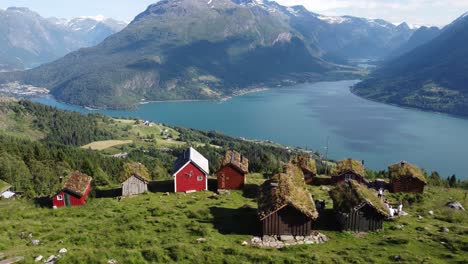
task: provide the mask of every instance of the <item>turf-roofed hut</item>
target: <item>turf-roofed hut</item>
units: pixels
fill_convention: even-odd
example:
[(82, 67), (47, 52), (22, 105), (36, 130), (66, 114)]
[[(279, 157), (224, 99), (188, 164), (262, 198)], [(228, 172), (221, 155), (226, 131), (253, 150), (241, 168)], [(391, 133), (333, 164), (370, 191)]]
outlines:
[(362, 231), (375, 231), (383, 228), (383, 221), (389, 217), (387, 208), (385, 207), (383, 203), (377, 196), (377, 194), (372, 192), (371, 190), (354, 180), (350, 180), (342, 183), (330, 191), (330, 195), (333, 202), (333, 207), (339, 226), (341, 230)]
[(235, 151), (228, 151), (223, 158), (220, 170), (216, 173), (217, 177), (218, 189), (220, 190), (237, 189), (242, 189), (246, 182), (246, 176), (249, 170), (249, 163), (248, 159), (241, 154)]
[(296, 155), (291, 158), (290, 163), (291, 163), (295, 165), (301, 169), (304, 175), (304, 181), (308, 184), (312, 184), (313, 180), (313, 179), (317, 174), (316, 162), (313, 158), (308, 155)]
[(364, 177), (365, 173), (366, 175), (362, 162), (348, 158), (349, 159), (342, 160), (337, 162), (336, 167), (332, 171), (332, 175), (331, 179), (333, 184), (338, 184), (345, 181), (354, 180), (361, 184), (367, 182)]
[(419, 193), (423, 193), (425, 185), (427, 184), (427, 180), (421, 170), (416, 166), (404, 161), (389, 166), (390, 186), (391, 191), (394, 192)]
[(306, 189), (303, 180), (303, 175), (299, 176), (282, 173), (276, 175), (262, 184), (258, 204), (258, 212), (262, 225), (263, 235), (282, 235), (307, 236), (311, 234), (314, 223), (318, 216), (311, 194)]
[(6, 182), (2, 180), (0, 180), (0, 199), (3, 198), (9, 198), (10, 196), (11, 191), (10, 191), (12, 186)]
[(79, 206), (84, 205), (89, 193), (91, 189), (91, 185), (92, 177), (78, 171), (74, 171), (65, 181), (62, 190), (54, 196), (52, 200), (54, 208), (70, 206)]
[(140, 194), (148, 191), (148, 184), (150, 180), (149, 174), (146, 168), (143, 164), (134, 162), (135, 163), (131, 163), (125, 164), (124, 168), (124, 172), (121, 178), (122, 186), (122, 196), (131, 196)]

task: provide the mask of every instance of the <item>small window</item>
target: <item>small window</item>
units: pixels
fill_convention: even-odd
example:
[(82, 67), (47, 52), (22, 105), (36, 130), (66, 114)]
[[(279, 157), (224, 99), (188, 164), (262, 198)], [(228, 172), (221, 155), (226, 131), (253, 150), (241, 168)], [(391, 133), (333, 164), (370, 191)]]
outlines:
[(203, 176), (197, 176), (197, 181), (203, 181)]
[(58, 201), (62, 201), (63, 199), (63, 195), (58, 195), (57, 198)]

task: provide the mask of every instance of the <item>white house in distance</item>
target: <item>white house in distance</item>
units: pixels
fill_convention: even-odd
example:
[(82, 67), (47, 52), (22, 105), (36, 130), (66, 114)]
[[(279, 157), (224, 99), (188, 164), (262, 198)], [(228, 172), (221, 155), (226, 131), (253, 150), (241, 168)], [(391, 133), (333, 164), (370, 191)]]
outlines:
[(11, 191), (11, 185), (1, 180), (0, 181), (0, 198), (9, 199), (15, 196), (15, 193)]
[(199, 191), (208, 190), (209, 163), (207, 159), (197, 151), (191, 147), (189, 149), (185, 150), (179, 158), (175, 161), (173, 172), (174, 170), (174, 188), (175, 192), (195, 192)]

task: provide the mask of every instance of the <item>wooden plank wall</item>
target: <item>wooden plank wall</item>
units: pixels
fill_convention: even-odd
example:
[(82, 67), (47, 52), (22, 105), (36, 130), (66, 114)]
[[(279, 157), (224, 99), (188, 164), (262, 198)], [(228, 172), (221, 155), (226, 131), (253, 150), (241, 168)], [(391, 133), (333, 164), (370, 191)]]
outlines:
[(299, 211), (289, 206), (284, 208), (279, 211), (274, 213), (262, 221), (263, 231), (263, 235), (284, 235), (305, 236), (310, 235), (312, 230), (313, 220), (303, 214)]

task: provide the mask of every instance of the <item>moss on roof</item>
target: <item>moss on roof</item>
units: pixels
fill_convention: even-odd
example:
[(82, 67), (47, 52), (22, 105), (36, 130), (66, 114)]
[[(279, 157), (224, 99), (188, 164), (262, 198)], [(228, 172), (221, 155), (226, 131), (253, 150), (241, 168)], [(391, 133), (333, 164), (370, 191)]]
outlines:
[(300, 182), (296, 180), (300, 176), (282, 173), (276, 175), (271, 179), (265, 182), (261, 187), (260, 197), (258, 201), (259, 215), (261, 219), (263, 219), (284, 207), (289, 205), (295, 208), (307, 216), (313, 219), (317, 219), (318, 213), (316, 209), (310, 193), (306, 189), (303, 179)]
[(427, 182), (426, 178), (420, 169), (416, 166), (410, 163), (403, 161), (402, 161), (389, 166), (389, 173), (390, 179), (395, 180), (404, 177), (410, 177), (418, 179), (424, 183), (428, 183)]
[(290, 160), (290, 164), (291, 163), (297, 166), (308, 173), (314, 174), (315, 175), (317, 174), (316, 161), (311, 157), (307, 155), (295, 155), (297, 156), (293, 156)]
[(332, 171), (332, 175), (339, 175), (348, 171), (351, 171), (364, 177), (366, 175), (363, 164), (359, 161), (348, 158), (349, 159), (342, 160), (337, 162), (336, 166)]
[(227, 151), (222, 162), (222, 166), (231, 165), (232, 165), (239, 170), (244, 173), (248, 173), (249, 171), (249, 160), (239, 153), (235, 151)]
[(149, 181), (152, 179), (151, 178), (147, 169), (143, 164), (135, 162), (131, 162), (133, 163), (128, 163), (124, 164), (122, 173), (120, 179), (121, 182), (123, 182), (130, 178), (130, 177), (135, 176), (145, 181)]
[(0, 180), (0, 194), (4, 192), (10, 188), (11, 188), (11, 185), (6, 182), (2, 180)]
[(64, 188), (63, 189), (81, 197), (82, 196), (83, 196), (88, 186), (91, 182), (92, 181), (92, 177), (78, 171), (75, 171), (67, 178), (64, 184)]
[(365, 203), (376, 209), (378, 213), (388, 218), (388, 211), (382, 201), (378, 198), (377, 194), (371, 191), (371, 190), (354, 180), (350, 180), (349, 182), (345, 182), (339, 185), (333, 189), (329, 192), (331, 199), (333, 200), (334, 206), (339, 211), (347, 213), (352, 211), (352, 209)]

